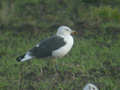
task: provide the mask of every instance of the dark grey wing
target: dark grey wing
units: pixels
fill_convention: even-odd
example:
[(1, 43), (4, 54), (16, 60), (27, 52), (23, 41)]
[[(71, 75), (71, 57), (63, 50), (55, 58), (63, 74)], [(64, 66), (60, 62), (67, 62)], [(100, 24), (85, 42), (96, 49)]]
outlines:
[(37, 58), (42, 58), (52, 56), (52, 51), (53, 51), (65, 45), (66, 44), (64, 40), (65, 39), (59, 36), (53, 36), (51, 37), (41, 41), (38, 46), (35, 47), (30, 50), (31, 56), (33, 56)]

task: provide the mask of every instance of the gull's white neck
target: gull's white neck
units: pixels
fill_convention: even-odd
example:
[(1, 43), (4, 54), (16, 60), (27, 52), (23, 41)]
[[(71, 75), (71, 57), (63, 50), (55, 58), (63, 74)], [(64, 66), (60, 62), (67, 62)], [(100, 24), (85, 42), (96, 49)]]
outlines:
[(61, 37), (65, 39), (64, 40), (66, 44), (64, 46), (57, 50), (52, 53), (54, 57), (62, 57), (66, 55), (71, 49), (73, 45), (74, 39), (73, 41), (73, 37), (69, 34), (65, 35), (58, 34), (60, 35), (56, 35)]

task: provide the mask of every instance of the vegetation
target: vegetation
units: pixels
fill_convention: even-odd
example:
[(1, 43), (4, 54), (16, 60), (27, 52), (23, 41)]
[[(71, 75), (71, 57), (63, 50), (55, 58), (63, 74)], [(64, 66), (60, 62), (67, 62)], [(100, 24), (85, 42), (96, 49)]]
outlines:
[[(110, 1), (112, 0), (21, 0), (1, 0), (0, 3), (0, 90), (81, 90), (85, 84), (90, 82), (95, 84), (102, 90), (119, 90), (120, 86), (119, 87), (120, 79), (119, 81), (120, 75), (120, 16), (120, 10), (119, 12), (120, 4), (119, 0)], [(57, 60), (58, 68), (55, 72), (55, 66), (49, 66), (48, 63), (52, 63), (45, 59), (36, 59), (22, 63), (15, 62), (16, 57), (22, 54), (31, 48), (36, 44), (42, 39), (51, 35), (55, 33), (58, 26), (65, 25), (69, 26), (77, 31), (78, 35), (74, 36), (75, 40), (74, 46), (69, 54), (65, 57)]]

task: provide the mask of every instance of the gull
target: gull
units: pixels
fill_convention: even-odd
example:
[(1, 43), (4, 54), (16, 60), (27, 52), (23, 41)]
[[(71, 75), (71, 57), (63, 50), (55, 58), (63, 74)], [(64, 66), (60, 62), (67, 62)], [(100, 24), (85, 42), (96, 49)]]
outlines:
[(89, 83), (86, 85), (85, 86), (83, 89), (84, 90), (100, 90), (93, 84)]
[(68, 27), (66, 26), (61, 26), (57, 29), (57, 33), (54, 35), (50, 37), (40, 41), (40, 43), (39, 43), (31, 49), (29, 50), (24, 54), (16, 58), (17, 61), (20, 62), (26, 61), (34, 58), (49, 58), (47, 57), (59, 58), (63, 57), (70, 51), (73, 46), (74, 42), (73, 36), (71, 34), (77, 33)]

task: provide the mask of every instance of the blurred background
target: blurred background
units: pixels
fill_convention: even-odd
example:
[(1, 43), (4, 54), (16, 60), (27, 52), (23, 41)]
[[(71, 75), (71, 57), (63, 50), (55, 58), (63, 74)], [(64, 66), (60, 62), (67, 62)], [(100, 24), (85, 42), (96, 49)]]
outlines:
[[(120, 0), (0, 0), (0, 90), (82, 90), (85, 84), (90, 82), (95, 84), (102, 90), (119, 90), (120, 86), (119, 84), (120, 82), (120, 39)], [(33, 60), (23, 63), (19, 63), (15, 61), (16, 57), (22, 54), (31, 48), (41, 40), (54, 34), (59, 26), (66, 25), (78, 32), (78, 35), (74, 36), (75, 40), (75, 43), (73, 48), (69, 55), (63, 58), (58, 60), (59, 68), (57, 73), (53, 68), (48, 67), (45, 60)]]

